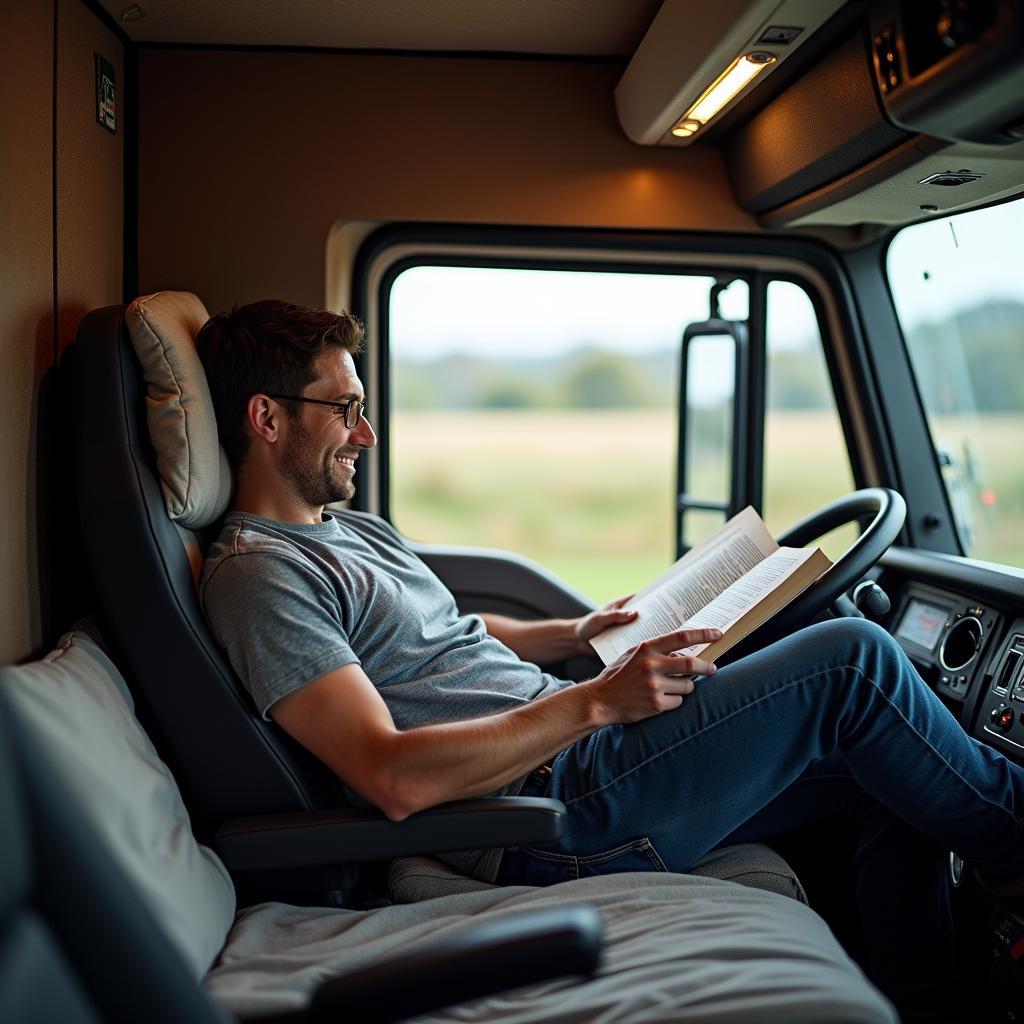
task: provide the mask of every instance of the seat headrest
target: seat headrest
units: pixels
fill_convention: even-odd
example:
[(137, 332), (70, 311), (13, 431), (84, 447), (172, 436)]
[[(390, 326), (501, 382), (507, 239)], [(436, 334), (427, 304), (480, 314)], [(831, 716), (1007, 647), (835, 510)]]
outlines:
[(210, 525), (223, 515), (229, 506), (232, 484), (229, 463), (219, 443), (215, 415), (205, 374), (195, 347), (196, 334), (210, 317), (203, 303), (193, 293), (165, 291), (138, 298), (127, 307), (125, 318), (147, 387), (147, 419), (168, 516), (179, 525), (196, 530)]

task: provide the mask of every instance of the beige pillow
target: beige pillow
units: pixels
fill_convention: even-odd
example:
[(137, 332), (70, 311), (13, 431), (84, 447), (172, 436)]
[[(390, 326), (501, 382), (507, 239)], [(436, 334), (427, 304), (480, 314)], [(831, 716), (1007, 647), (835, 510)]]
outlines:
[(209, 316), (203, 304), (193, 293), (166, 291), (138, 298), (126, 309), (126, 322), (147, 386), (147, 419), (168, 515), (181, 526), (197, 529), (213, 524), (228, 508), (231, 492), (231, 477), (227, 459), (219, 443), (213, 406), (202, 365), (195, 348), (195, 337)]
[(203, 976), (219, 953), (234, 919), (235, 895), (230, 877), (216, 854), (196, 842), (177, 784), (134, 716), (130, 695), (120, 673), (99, 646), (84, 631), (65, 634), (56, 650), (39, 662), (0, 670), (0, 682), (21, 724), (29, 731), (119, 867), (125, 871), (198, 978)]

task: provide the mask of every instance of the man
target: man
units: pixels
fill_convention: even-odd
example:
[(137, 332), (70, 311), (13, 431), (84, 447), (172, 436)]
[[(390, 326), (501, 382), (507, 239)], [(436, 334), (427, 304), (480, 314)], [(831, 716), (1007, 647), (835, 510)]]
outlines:
[(566, 838), (546, 848), (482, 851), (448, 858), (488, 882), (545, 884), (584, 874), (632, 870), (682, 870), (723, 841), (757, 840), (843, 809), (859, 822), (858, 897), (875, 979), (909, 1019), (938, 1019), (955, 972), (944, 851), (954, 849), (998, 882), (1013, 883), (1024, 864), (1024, 771), (964, 733), (883, 630), (860, 619), (823, 622), (724, 669), (672, 652), (719, 636), (715, 630), (681, 630), (636, 647), (589, 681), (573, 685), (536, 667), (589, 648), (588, 640), (610, 625), (633, 615), (616, 604), (572, 621), (521, 622), (498, 616), (461, 616), (450, 594), (385, 521), (357, 512), (324, 512), (325, 505), (353, 497), (359, 457), (375, 443), (353, 359), (363, 335), (353, 318), (268, 300), (210, 319), (198, 338), (226, 451), (238, 477), (235, 504), (204, 567), (201, 597), (211, 625), (260, 710), (331, 767), (358, 800), (374, 804), (395, 820), (444, 801), (498, 793), (550, 794), (567, 804), (569, 823)]

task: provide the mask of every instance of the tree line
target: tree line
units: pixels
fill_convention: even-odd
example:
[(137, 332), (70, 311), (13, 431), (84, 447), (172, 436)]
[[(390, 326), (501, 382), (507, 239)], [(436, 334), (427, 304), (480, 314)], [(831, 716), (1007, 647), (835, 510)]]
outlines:
[[(393, 399), (401, 409), (654, 408), (675, 406), (679, 394), (678, 350), (669, 349), (637, 355), (584, 346), (546, 358), (495, 359), (461, 353), (424, 361), (397, 358), (392, 367)], [(925, 405), (935, 415), (971, 410), (991, 412), (1024, 410), (1024, 305), (1002, 301), (961, 312), (951, 319), (921, 322), (907, 333), (907, 344)], [(769, 356), (767, 406), (777, 409), (819, 409), (831, 406), (832, 398), (821, 347), (815, 338), (799, 346), (774, 349)]]

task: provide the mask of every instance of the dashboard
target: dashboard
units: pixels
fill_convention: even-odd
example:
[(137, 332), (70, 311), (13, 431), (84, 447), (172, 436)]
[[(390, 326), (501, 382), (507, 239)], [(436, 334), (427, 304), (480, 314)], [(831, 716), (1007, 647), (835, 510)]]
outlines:
[[(912, 574), (894, 573), (889, 569), (883, 576), (882, 585), (892, 599), (892, 610), (882, 624), (889, 630), (926, 681), (933, 688), (967, 732), (1024, 764), (1024, 617), (1013, 586), (990, 579), (973, 591), (951, 570), (943, 586), (913, 578)], [(928, 573), (934, 577), (941, 566), (930, 565)]]

